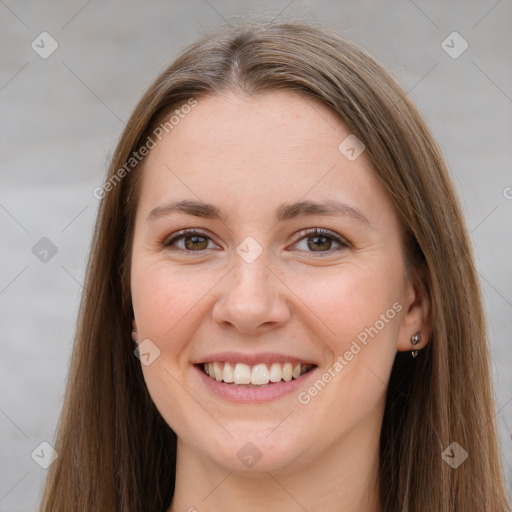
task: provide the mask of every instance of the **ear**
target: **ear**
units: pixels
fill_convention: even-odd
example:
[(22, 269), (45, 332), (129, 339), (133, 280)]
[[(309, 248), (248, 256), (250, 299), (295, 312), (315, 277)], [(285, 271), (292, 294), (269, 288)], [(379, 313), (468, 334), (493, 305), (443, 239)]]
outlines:
[(131, 333), (132, 339), (137, 345), (138, 343), (138, 336), (137, 327), (135, 319), (133, 319), (132, 324), (132, 329)]
[[(405, 313), (401, 320), (397, 344), (397, 351), (403, 351), (420, 350), (426, 346), (432, 334), (431, 305), (430, 295), (426, 285), (426, 270), (423, 268), (413, 272), (408, 282), (406, 295), (407, 299), (404, 305)], [(413, 345), (411, 339), (418, 332), (421, 336), (421, 340), (418, 344)]]

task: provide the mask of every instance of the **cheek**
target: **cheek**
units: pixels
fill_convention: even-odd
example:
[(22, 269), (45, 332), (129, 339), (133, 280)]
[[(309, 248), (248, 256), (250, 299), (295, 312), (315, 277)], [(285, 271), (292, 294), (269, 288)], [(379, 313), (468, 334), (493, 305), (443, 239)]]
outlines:
[(302, 279), (294, 291), (317, 316), (315, 332), (318, 342), (326, 352), (326, 361), (315, 382), (301, 391), (297, 398), (308, 412), (314, 410), (318, 417), (327, 422), (334, 413), (339, 418), (341, 430), (349, 429), (368, 414), (384, 403), (386, 386), (396, 353), (396, 344), (403, 307), (400, 285), (402, 281), (399, 265), (384, 264), (372, 266), (345, 267), (322, 279)]
[(178, 341), (183, 339), (183, 329), (190, 323), (190, 319), (194, 316), (194, 309), (213, 286), (215, 281), (202, 274), (198, 274), (196, 279), (193, 272), (177, 268), (173, 268), (166, 262), (143, 261), (134, 265), (132, 276), (132, 298), (139, 332), (143, 337), (151, 339), (165, 350), (165, 340), (172, 339)]
[(156, 260), (152, 258), (145, 259), (141, 257), (132, 263), (132, 298), (137, 327), (140, 342), (149, 338), (158, 348), (159, 354), (150, 365), (142, 365), (142, 372), (149, 392), (155, 405), (171, 427), (177, 431), (183, 431), (180, 427), (183, 418), (187, 417), (187, 403), (190, 407), (188, 395), (179, 383), (183, 381), (182, 371), (188, 361), (189, 340), (193, 338), (197, 325), (197, 316), (201, 307), (201, 300), (214, 285), (205, 275), (197, 275), (197, 279), (191, 278), (192, 272), (170, 267), (168, 262)]
[(303, 275), (290, 287), (307, 308), (314, 313), (315, 322), (319, 339), (330, 348), (331, 352), (336, 355), (344, 352), (350, 348), (351, 341), (358, 339), (364, 343), (365, 333), (369, 338), (368, 329), (376, 337), (377, 335), (372, 327), (376, 327), (380, 339), (394, 340), (398, 327), (398, 319), (402, 294), (400, 287), (400, 270), (389, 265), (371, 266), (347, 266), (323, 273), (317, 268), (314, 276)]

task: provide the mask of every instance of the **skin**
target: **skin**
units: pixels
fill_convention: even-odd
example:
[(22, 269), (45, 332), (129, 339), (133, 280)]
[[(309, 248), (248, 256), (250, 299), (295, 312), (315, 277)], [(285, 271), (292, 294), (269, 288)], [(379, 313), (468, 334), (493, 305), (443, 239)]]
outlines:
[[(412, 350), (411, 336), (421, 330), (422, 340), (415, 348), (423, 348), (431, 333), (429, 298), (417, 280), (407, 278), (399, 223), (390, 200), (363, 155), (350, 162), (337, 148), (350, 132), (330, 109), (292, 91), (269, 93), (252, 98), (228, 94), (205, 97), (147, 156), (136, 218), (131, 275), (134, 315), (138, 341), (150, 339), (161, 352), (151, 365), (141, 365), (146, 383), (159, 411), (178, 437), (176, 490), (170, 512), (194, 509), (201, 511), (313, 511), (378, 512), (378, 445), (388, 381), (396, 351)], [(299, 403), (296, 392), (267, 403), (231, 403), (213, 394), (203, 383), (191, 362), (217, 351), (274, 352), (297, 355), (316, 364), (319, 379), (365, 330), (397, 303), (402, 307), (378, 332), (308, 404)], [(274, 222), (274, 209), (283, 202), (327, 199), (342, 201), (363, 213), (368, 223), (346, 215), (315, 215)], [(225, 222), (175, 212), (146, 223), (149, 212), (158, 206), (179, 199), (199, 200), (216, 205), (229, 216)], [(208, 234), (198, 250), (183, 238), (174, 243), (175, 250), (162, 246), (175, 232), (194, 227)], [(264, 251), (250, 264), (238, 255), (236, 247), (250, 235)], [(349, 249), (328, 238), (327, 243), (311, 234), (296, 236), (301, 230), (324, 227), (349, 241)], [(243, 466), (236, 453), (249, 441), (258, 448), (262, 458), (251, 468)], [(314, 381), (300, 389), (306, 392)]]

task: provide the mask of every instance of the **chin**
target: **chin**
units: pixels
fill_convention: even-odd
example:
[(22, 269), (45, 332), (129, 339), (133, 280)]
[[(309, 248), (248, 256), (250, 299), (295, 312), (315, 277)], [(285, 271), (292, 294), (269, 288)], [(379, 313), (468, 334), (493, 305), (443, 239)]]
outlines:
[(248, 425), (246, 421), (238, 424), (225, 425), (227, 429), (233, 436), (222, 435), (216, 439), (209, 436), (206, 446), (203, 439), (194, 445), (202, 452), (202, 456), (209, 459), (216, 465), (224, 468), (229, 471), (248, 473), (277, 471), (292, 465), (296, 469), (298, 460), (303, 459), (305, 447), (311, 448), (311, 442), (307, 442), (304, 437), (289, 430), (284, 430), (278, 433), (276, 427), (277, 423), (261, 425)]

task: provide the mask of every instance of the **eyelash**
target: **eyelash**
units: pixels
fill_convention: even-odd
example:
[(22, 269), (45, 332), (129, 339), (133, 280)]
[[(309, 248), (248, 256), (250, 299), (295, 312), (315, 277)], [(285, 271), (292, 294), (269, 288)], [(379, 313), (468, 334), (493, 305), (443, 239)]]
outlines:
[[(329, 255), (336, 251), (350, 249), (351, 247), (349, 243), (343, 238), (332, 231), (321, 228), (315, 228), (311, 230), (304, 230), (298, 233), (299, 238), (294, 243), (294, 245), (303, 239), (315, 236), (325, 237), (334, 241), (340, 245), (340, 247), (326, 251), (306, 251), (321, 257)], [(199, 236), (211, 240), (211, 237), (203, 231), (190, 228), (181, 231), (171, 238), (163, 242), (164, 247), (172, 251), (182, 251), (190, 253), (196, 253), (201, 255), (209, 249), (203, 249), (196, 251), (190, 251), (186, 249), (176, 248), (172, 248), (172, 244), (179, 240), (188, 236)]]

